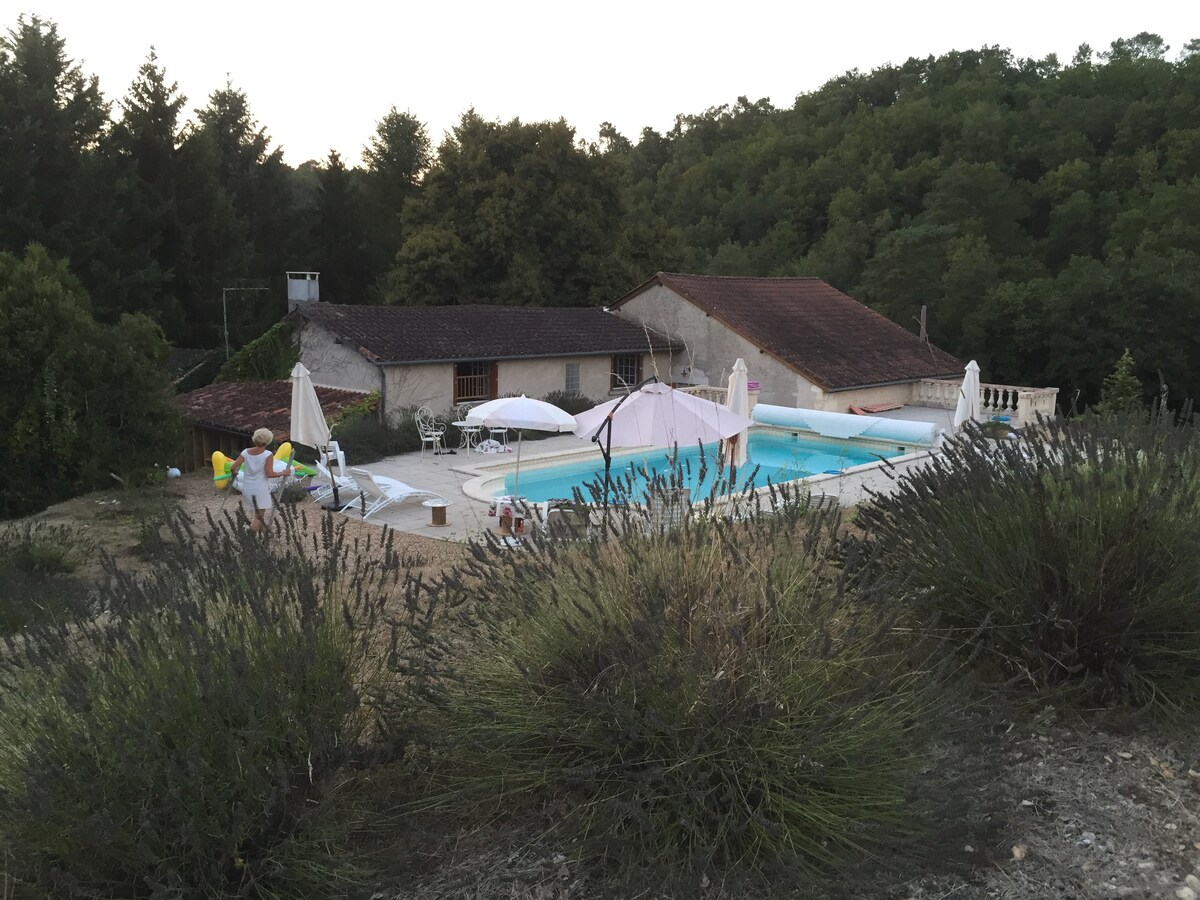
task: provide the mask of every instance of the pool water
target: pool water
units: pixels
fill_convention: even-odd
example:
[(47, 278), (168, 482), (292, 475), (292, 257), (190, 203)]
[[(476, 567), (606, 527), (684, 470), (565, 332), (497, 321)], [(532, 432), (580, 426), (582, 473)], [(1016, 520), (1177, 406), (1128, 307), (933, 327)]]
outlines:
[[(772, 432), (752, 431), (748, 441), (749, 463), (737, 471), (737, 490), (744, 489), (753, 479), (753, 487), (765, 487), (768, 482), (779, 483), (903, 455), (908, 450), (895, 445), (890, 448), (853, 442), (810, 439)], [(586, 500), (591, 497), (586, 483), (603, 483), (604, 471), (602, 458), (589, 458), (583, 461), (521, 470), (519, 480), (519, 494), (533, 502), (570, 497), (578, 486)], [(697, 446), (679, 449), (677, 462), (694, 501), (699, 501), (709, 494), (717, 477), (728, 478), (728, 472), (721, 473), (717, 464), (716, 444), (703, 447), (706, 466), (701, 464), (701, 448)], [(638, 453), (613, 454), (611, 471), (613, 483), (633, 472), (635, 497), (643, 492), (648, 476), (670, 473), (672, 453), (664, 448)], [(495, 495), (515, 493), (514, 473), (505, 476), (503, 489), (496, 489)]]

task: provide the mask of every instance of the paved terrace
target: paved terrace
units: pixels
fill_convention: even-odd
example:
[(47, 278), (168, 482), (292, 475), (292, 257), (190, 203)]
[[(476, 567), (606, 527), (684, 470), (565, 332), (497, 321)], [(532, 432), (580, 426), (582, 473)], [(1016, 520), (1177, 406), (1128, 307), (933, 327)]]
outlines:
[[(427, 450), (423, 456), (417, 452), (390, 457), (363, 467), (375, 474), (397, 479), (415, 488), (436, 492), (451, 502), (447, 510), (447, 527), (431, 526), (431, 510), (414, 499), (391, 505), (371, 516), (368, 521), (400, 531), (435, 538), (464, 541), (485, 531), (498, 529), (498, 519), (489, 516), (489, 504), (469, 498), (462, 490), (463, 484), (480, 474), (479, 468), (516, 462), (515, 443), (511, 453), (502, 454), (479, 454), (459, 449), (455, 454), (436, 455)], [(928, 453), (919, 458), (900, 463), (891, 471), (882, 466), (843, 475), (817, 476), (809, 480), (813, 494), (835, 495), (842, 506), (852, 506), (864, 501), (870, 491), (886, 493), (892, 490), (897, 475), (906, 469), (925, 463)], [(591, 450), (599, 457), (599, 449), (572, 435), (556, 435), (542, 440), (526, 442), (522, 450), (522, 468), (550, 455)], [(950, 431), (953, 411), (921, 407), (905, 407), (879, 416), (931, 423)], [(349, 465), (355, 465), (353, 447), (344, 447)], [(346, 514), (358, 516), (357, 508), (353, 507)]]

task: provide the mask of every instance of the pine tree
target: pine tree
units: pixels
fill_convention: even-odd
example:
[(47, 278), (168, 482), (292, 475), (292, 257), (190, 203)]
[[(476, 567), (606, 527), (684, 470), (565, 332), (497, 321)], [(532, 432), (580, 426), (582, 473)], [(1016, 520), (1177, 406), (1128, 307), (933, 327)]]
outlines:
[(1101, 393), (1101, 401), (1095, 410), (1102, 415), (1110, 415), (1118, 413), (1136, 411), (1143, 408), (1144, 404), (1142, 385), (1133, 371), (1134, 361), (1127, 348), (1111, 373), (1104, 378)]

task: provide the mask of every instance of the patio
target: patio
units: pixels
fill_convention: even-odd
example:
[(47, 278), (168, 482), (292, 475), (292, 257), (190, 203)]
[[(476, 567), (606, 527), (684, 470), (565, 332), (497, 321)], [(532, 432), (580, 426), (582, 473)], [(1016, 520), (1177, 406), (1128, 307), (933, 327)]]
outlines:
[[(441, 494), (451, 505), (446, 509), (448, 525), (431, 526), (431, 510), (416, 500), (391, 505), (372, 515), (367, 521), (399, 531), (439, 539), (464, 541), (485, 531), (498, 529), (498, 519), (489, 515), (489, 504), (469, 498), (462, 490), (463, 484), (480, 474), (479, 468), (515, 461), (515, 452), (503, 454), (474, 454), (460, 449), (455, 454), (409, 453), (386, 458), (362, 467), (375, 474), (397, 479), (413, 487)], [(543, 455), (588, 449), (587, 445), (573, 435), (557, 435), (533, 442), (526, 442), (521, 465), (533, 464)], [(346, 451), (353, 465), (353, 447), (346, 447)], [(354, 506), (346, 514), (358, 517)]]

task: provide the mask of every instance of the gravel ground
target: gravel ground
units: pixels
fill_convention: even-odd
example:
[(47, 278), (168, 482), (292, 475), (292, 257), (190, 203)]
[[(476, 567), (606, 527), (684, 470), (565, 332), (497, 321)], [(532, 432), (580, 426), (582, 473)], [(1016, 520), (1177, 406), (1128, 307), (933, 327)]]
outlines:
[[(202, 527), (209, 513), (218, 518), (227, 513), (235, 513), (241, 496), (229, 491), (214, 491), (210, 478), (198, 471), (168, 482), (164, 488), (132, 491), (115, 490), (93, 493), (58, 504), (32, 518), (50, 523), (71, 525), (116, 559), (121, 568), (137, 570), (145, 566), (147, 555), (144, 551), (145, 525), (153, 522), (171, 509), (178, 509)], [(415, 554), (425, 561), (422, 571), (428, 574), (439, 572), (463, 557), (465, 544), (392, 531), (394, 546), (397, 551)], [(348, 541), (371, 536), (376, 543), (384, 528), (347, 517), (337, 516), (345, 520)], [(325, 512), (311, 500), (304, 499), (295, 507), (305, 512), (310, 527), (315, 527)], [(80, 574), (93, 574), (98, 567), (93, 566)]]
[(964, 777), (976, 779), (977, 811), (986, 807), (995, 817), (994, 837), (980, 839), (973, 831), (979, 820), (965, 819), (957, 846), (948, 842), (947, 853), (972, 862), (970, 874), (935, 874), (909, 879), (882, 896), (918, 900), (993, 898), (1000, 900), (1034, 900), (1038, 898), (1181, 898), (1191, 900), (1200, 861), (1200, 773), (1196, 750), (1200, 729), (1194, 721), (1170, 726), (1145, 722), (1137, 724), (1101, 716), (1086, 720), (1074, 715), (1059, 717), (1051, 709), (1039, 716), (1022, 716), (1002, 733), (986, 739), (973, 758), (958, 770)]
[(437, 900), (454, 897), (481, 900), (600, 900), (613, 897), (736, 898), (875, 898), (887, 900), (1102, 900), (1109, 898), (1175, 898), (1193, 900), (1200, 896), (1200, 775), (1196, 749), (1200, 728), (1194, 722), (1168, 729), (1073, 720), (977, 727), (992, 732), (940, 747), (919, 791), (927, 799), (943, 791), (932, 807), (944, 816), (921, 831), (922, 836), (890, 859), (860, 862), (816, 885), (778, 873), (767, 878), (741, 879), (698, 873), (670, 891), (615, 881), (576, 863), (571, 850), (526, 823), (501, 822), (457, 832), (422, 850), (422, 869), (377, 885), (363, 896), (378, 900)]

